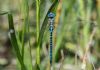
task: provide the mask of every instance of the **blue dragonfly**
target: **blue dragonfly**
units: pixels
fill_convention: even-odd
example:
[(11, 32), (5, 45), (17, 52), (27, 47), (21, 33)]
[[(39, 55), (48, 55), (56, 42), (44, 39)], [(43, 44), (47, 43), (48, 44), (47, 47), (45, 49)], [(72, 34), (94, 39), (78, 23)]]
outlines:
[(53, 35), (52, 37), (53, 33), (54, 27), (54, 20), (55, 14), (51, 12), (48, 14), (49, 23), (49, 27), (50, 37), (50, 63), (52, 66), (52, 52), (53, 44), (52, 39)]

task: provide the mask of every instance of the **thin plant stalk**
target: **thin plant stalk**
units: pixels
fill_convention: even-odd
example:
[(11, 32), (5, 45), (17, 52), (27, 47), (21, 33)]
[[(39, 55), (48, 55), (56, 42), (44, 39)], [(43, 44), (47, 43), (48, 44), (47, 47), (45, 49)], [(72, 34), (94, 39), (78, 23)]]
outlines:
[[(38, 44), (39, 35), (40, 31), (40, 0), (36, 0), (36, 31), (37, 37), (36, 38)], [(40, 63), (40, 46), (41, 45), (37, 44), (37, 51), (36, 62), (38, 66)]]
[[(30, 39), (29, 39), (29, 43), (28, 43), (29, 45), (28, 46), (29, 46), (29, 50), (27, 50), (27, 47), (25, 47), (25, 44), (24, 41), (25, 41), (25, 34), (29, 34), (29, 5), (28, 5), (28, 0), (20, 0), (20, 10), (21, 10), (21, 16), (23, 20), (23, 22), (22, 22), (23, 24), (22, 25), (24, 26), (22, 27), (22, 37), (21, 37), (22, 39), (21, 39), (21, 53), (22, 53), (22, 59), (24, 62), (28, 70), (29, 69), (29, 70), (32, 70), (32, 56), (31, 56), (31, 50), (30, 49), (31, 49), (31, 46), (30, 46)], [(29, 53), (29, 57), (27, 57)], [(27, 55), (27, 56), (24, 56), (24, 55)], [(26, 63), (26, 62), (29, 62), (29, 63)], [(30, 38), (30, 37), (29, 37)]]
[(28, 20), (29, 14), (29, 9), (28, 4), (28, 0), (22, 0), (21, 5), (22, 3), (21, 8), (21, 12), (23, 20), (23, 24), (22, 35), (22, 56), (24, 61), (24, 41), (25, 33), (27, 32), (28, 28), (27, 28), (29, 23), (28, 22), (29, 18)]

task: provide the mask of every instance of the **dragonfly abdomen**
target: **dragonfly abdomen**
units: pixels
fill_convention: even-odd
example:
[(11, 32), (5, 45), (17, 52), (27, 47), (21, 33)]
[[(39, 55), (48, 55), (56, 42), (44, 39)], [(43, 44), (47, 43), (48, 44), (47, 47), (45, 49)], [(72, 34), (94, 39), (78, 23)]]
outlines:
[(50, 30), (50, 64), (52, 64), (52, 50), (53, 44), (52, 39), (53, 35), (52, 37), (53, 33), (53, 25), (50, 25), (49, 32)]

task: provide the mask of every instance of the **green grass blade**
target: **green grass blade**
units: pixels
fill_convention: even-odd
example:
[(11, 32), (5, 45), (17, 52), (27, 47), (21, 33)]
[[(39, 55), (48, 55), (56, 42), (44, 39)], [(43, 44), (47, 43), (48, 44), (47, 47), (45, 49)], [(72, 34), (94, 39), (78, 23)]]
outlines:
[(25, 34), (28, 30), (28, 26), (29, 22), (28, 23), (29, 19), (28, 16), (29, 18), (29, 13), (28, 0), (21, 0), (21, 14), (23, 19), (23, 23), (22, 36), (22, 57), (24, 61), (24, 40)]
[(8, 12), (0, 12), (0, 15), (4, 15), (9, 13)]
[[(29, 5), (28, 5), (28, 0), (21, 0), (21, 6), (20, 6), (20, 9), (21, 9), (21, 14), (23, 19), (23, 22), (22, 23), (23, 23), (22, 34), (21, 38), (22, 38), (22, 41), (21, 42), (22, 42), (22, 47), (21, 47), (22, 49), (21, 49), (21, 53), (22, 53), (22, 59), (23, 59), (24, 63), (28, 70), (32, 70), (33, 67), (32, 67), (32, 57), (31, 57), (31, 49), (29, 50), (29, 48), (31, 48), (29, 44), (30, 44), (30, 41), (28, 41), (28, 46), (25, 46), (25, 42), (24, 41), (25, 41), (25, 36), (26, 34), (29, 34)], [(25, 54), (26, 56), (24, 56)], [(30, 38), (30, 37), (29, 37)], [(30, 39), (29, 39), (30, 40)]]
[(44, 33), (46, 29), (48, 22), (47, 24), (48, 20), (48, 16), (47, 18), (48, 13), (52, 12), (55, 13), (56, 8), (59, 2), (59, 0), (55, 0), (54, 3), (53, 2), (49, 9), (42, 24), (42, 26), (40, 30), (40, 34), (39, 32), (40, 36), (39, 34), (39, 40), (38, 45), (42, 46), (40, 45), (42, 45), (42, 41)]
[(9, 32), (11, 43), (14, 49), (17, 56), (18, 60), (21, 65), (22, 70), (25, 70), (24, 64), (22, 58), (18, 45), (18, 43), (16, 37), (15, 31), (14, 27), (13, 18), (12, 14), (8, 14), (9, 27)]

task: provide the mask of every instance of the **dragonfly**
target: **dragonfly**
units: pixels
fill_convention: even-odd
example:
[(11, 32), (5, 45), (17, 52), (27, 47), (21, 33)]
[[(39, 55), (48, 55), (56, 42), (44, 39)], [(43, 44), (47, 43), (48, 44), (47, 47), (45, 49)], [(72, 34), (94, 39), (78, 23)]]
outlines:
[[(39, 47), (39, 49), (42, 45), (44, 34), (45, 31), (48, 25), (47, 21), (48, 23), (48, 14), (51, 12), (56, 13), (56, 10), (59, 3), (59, 0), (53, 0), (53, 1), (46, 14), (41, 27), (40, 29), (39, 36), (37, 44)], [(36, 56), (40, 57), (40, 54), (39, 54)], [(39, 58), (39, 59), (40, 59), (41, 58)], [(39, 64), (38, 63), (38, 65), (39, 65)]]
[(49, 23), (49, 27), (50, 37), (50, 63), (52, 66), (52, 52), (53, 44), (52, 40), (53, 36), (51, 35), (53, 35), (54, 25), (54, 20), (55, 14), (51, 12), (48, 14)]

